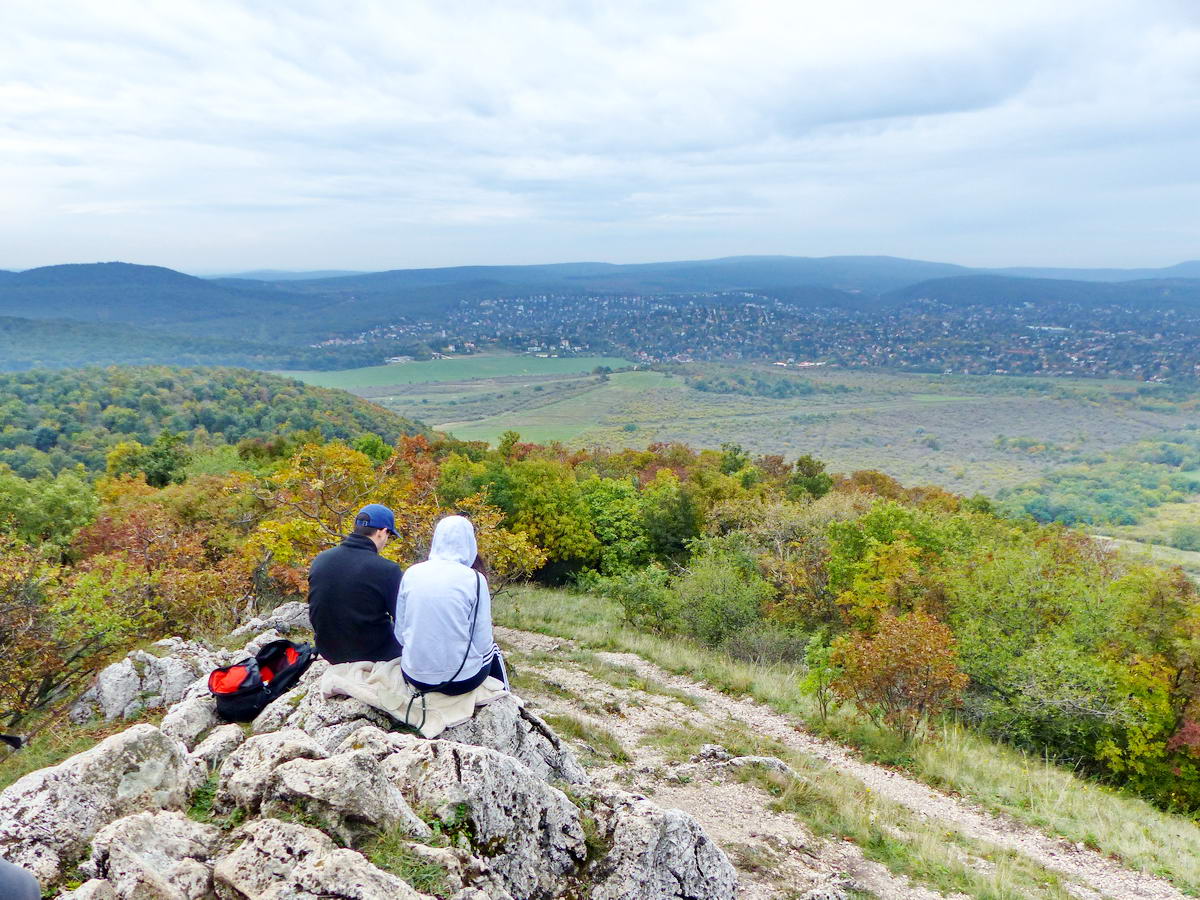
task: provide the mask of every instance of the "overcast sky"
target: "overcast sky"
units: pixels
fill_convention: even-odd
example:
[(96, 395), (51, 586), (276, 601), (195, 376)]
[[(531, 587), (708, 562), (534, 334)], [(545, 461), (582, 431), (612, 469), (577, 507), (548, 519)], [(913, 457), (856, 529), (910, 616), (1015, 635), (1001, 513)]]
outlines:
[(681, 2), (319, 2), (0, 1), (0, 268), (117, 259), (207, 273), (255, 268), (350, 269), (585, 260), (627, 262), (750, 254), (887, 254), (980, 265), (1159, 265), (1200, 257), (1200, 8), (1198, 0), (820, 0)]

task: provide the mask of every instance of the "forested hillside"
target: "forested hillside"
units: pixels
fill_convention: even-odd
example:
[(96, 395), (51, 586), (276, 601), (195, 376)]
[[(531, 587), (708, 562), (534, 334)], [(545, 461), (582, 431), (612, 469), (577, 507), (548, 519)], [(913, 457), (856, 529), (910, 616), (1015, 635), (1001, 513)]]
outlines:
[[(348, 529), (355, 509), (370, 500), (395, 508), (400, 536), (386, 551), (404, 564), (423, 558), (435, 519), (454, 510), (473, 517), (495, 588), (528, 577), (617, 600), (633, 626), (753, 660), (805, 661), (805, 686), (824, 708), (857, 710), (864, 724), (915, 742), (941, 715), (1177, 809), (1200, 810), (1200, 595), (1184, 574), (1125, 558), (1078, 532), (997, 515), (983, 498), (965, 499), (934, 487), (907, 488), (877, 471), (832, 475), (814, 458), (752, 457), (736, 445), (698, 451), (678, 443), (613, 453), (528, 444), (511, 432), (497, 446), (405, 436), (393, 448), (377, 436), (327, 442), (312, 434), (208, 448), (168, 440), (146, 447), (115, 446), (108, 455), (108, 474), (92, 484), (72, 473), (25, 483), (8, 474), (0, 521), (6, 537), (0, 572), (0, 621), (6, 622), (6, 679), (0, 679), (0, 716), (13, 722), (56, 702), (98, 666), (139, 641), (221, 625), (237, 610), (304, 594), (307, 561)], [(124, 382), (110, 374), (105, 385), (42, 387), (39, 413), (50, 436), (50, 416), (90, 421), (110, 410), (108, 430), (134, 436), (150, 409), (129, 403), (136, 385), (150, 408), (176, 397), (189, 422), (233, 438), (263, 427), (282, 394), (240, 384), (241, 372), (207, 375), (143, 369)], [(380, 420), (350, 417), (337, 427), (380, 427)], [(249, 399), (257, 415), (238, 426), (239, 405)], [(187, 466), (168, 466), (180, 451), (193, 457)]]
[(140, 365), (168, 363), (183, 366), (210, 365), (243, 365), (266, 369), (323, 369), (352, 367), (376, 362), (383, 352), (396, 352), (394, 345), (385, 351), (376, 346), (360, 345), (318, 349), (302, 346), (291, 347), (234, 339), (159, 332), (126, 324), (113, 324), (62, 319), (35, 319), (0, 316), (0, 358), (3, 370), (18, 371), (40, 368), (66, 368), (96, 365)]
[(292, 431), (311, 430), (325, 438), (353, 439), (372, 433), (388, 443), (422, 430), (421, 426), (342, 391), (310, 387), (293, 380), (232, 368), (194, 369), (159, 367), (98, 368), (0, 374), (0, 463), (25, 476), (55, 473), (79, 464), (93, 472), (104, 471), (107, 454), (121, 442), (149, 445), (166, 432), (189, 444), (193, 440), (233, 444), (245, 439), (267, 440)]

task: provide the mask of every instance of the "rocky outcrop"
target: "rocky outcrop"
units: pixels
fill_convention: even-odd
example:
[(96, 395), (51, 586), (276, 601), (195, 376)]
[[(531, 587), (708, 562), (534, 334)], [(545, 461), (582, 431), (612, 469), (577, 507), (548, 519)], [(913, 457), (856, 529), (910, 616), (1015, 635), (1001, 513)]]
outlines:
[(532, 899), (554, 897), (587, 857), (586, 844), (578, 810), (561, 791), (548, 785), (523, 764), (496, 751), (439, 739), (411, 745), (385, 759), (385, 769), (415, 807), (428, 809), (446, 828), (465, 830), (476, 853), (485, 857), (508, 891), (515, 896)]
[(539, 717), (525, 709), (517, 699), (510, 695), (495, 700), (477, 710), (473, 718), (464, 723), (447, 729), (440, 735), (441, 739), (490, 748), (520, 761), (543, 780), (556, 780), (574, 784), (581, 784), (587, 781), (587, 775), (572, 753)]
[(324, 759), (329, 753), (302, 730), (291, 728), (282, 731), (253, 736), (236, 748), (222, 763), (219, 773), (219, 785), (213, 808), (219, 812), (227, 812), (237, 807), (249, 812), (256, 811), (277, 766), (293, 759)]
[(199, 739), (211, 729), (222, 723), (217, 713), (215, 700), (206, 690), (204, 694), (189, 697), (173, 705), (160, 723), (161, 731), (182, 742), (190, 749), (194, 748)]
[(166, 708), (182, 700), (195, 688), (203, 689), (203, 681), (212, 669), (224, 664), (224, 658), (200, 644), (174, 638), (156, 643), (155, 648), (170, 655), (159, 656), (143, 650), (133, 651), (122, 660), (103, 669), (93, 686), (71, 707), (71, 719), (78, 722), (99, 716), (107, 720), (132, 717), (147, 709)]
[[(355, 900), (427, 897), (390, 871), (422, 863), (442, 872), (437, 894), (459, 900), (542, 900), (583, 896), (607, 900), (724, 900), (735, 895), (734, 869), (691, 817), (613, 788), (595, 788), (569, 748), (515, 697), (501, 697), (434, 741), (400, 730), (388, 715), (352, 698), (323, 698), (316, 685), (327, 664), (317, 661), (296, 687), (266, 708), (250, 727), (220, 723), (202, 682), (208, 670), (246, 652), (218, 655), (177, 639), (158, 649), (179, 651), (178, 658), (134, 653), (103, 673), (89, 693), (90, 712), (118, 718), (151, 703), (170, 706), (160, 728), (138, 724), (55, 767), (27, 775), (0, 794), (0, 854), (30, 869), (50, 888), (76, 867), (89, 880), (58, 900), (314, 900), (333, 897)], [(267, 626), (249, 645), (306, 627), (306, 610), (299, 604), (258, 622), (243, 635)]]
[(245, 741), (247, 735), (240, 725), (231, 723), (214, 728), (192, 751), (190, 755), (192, 759), (201, 763), (210, 771), (220, 768), (227, 757)]
[(414, 837), (428, 838), (431, 834), (430, 827), (414, 813), (402, 793), (387, 777), (380, 761), (369, 750), (353, 750), (323, 759), (294, 759), (275, 768), (265, 789), (261, 812), (267, 815), (299, 809), (308, 816), (327, 822), (343, 841), (350, 842), (359, 834), (397, 828)]
[(316, 685), (328, 665), (322, 660), (312, 665), (296, 688), (271, 703), (253, 722), (252, 728), (255, 733), (271, 732), (281, 728), (293, 728), (303, 730), (327, 750), (333, 750), (348, 736), (364, 726), (372, 725), (388, 731), (396, 724), (387, 714), (356, 699), (345, 697), (323, 697)]
[(125, 817), (103, 828), (93, 840), (91, 860), (83, 868), (85, 873), (108, 881), (117, 897), (154, 897), (199, 900), (212, 896), (212, 866), (210, 861), (222, 840), (221, 832), (215, 827), (193, 821), (180, 812), (161, 811), (156, 813), (145, 812)]
[(349, 900), (416, 900), (427, 896), (417, 892), (401, 880), (373, 866), (361, 855), (349, 850), (339, 850), (330, 838), (315, 829), (267, 818), (250, 823), (233, 835), (234, 849), (217, 860), (214, 867), (216, 894), (223, 900), (293, 900), (337, 897)]
[(596, 792), (592, 808), (599, 838), (607, 847), (607, 851), (593, 866), (590, 872), (593, 888), (589, 895), (594, 900), (648, 900), (660, 898), (734, 897), (737, 883), (736, 871), (720, 849), (708, 839), (695, 819), (680, 810), (660, 808), (644, 798), (615, 789)]
[(75, 890), (60, 894), (58, 900), (118, 900), (115, 890), (111, 882), (100, 879), (91, 879)]
[(108, 738), (91, 749), (53, 767), (28, 774), (0, 793), (0, 848), (7, 859), (32, 871), (44, 885), (59, 878), (65, 865), (76, 861), (102, 826), (129, 814), (146, 810), (177, 809), (186, 806), (190, 792), (198, 786), (199, 767), (188, 756), (183, 745), (151, 725), (141, 724)]
[(260, 635), (265, 632), (272, 631), (281, 636), (287, 636), (300, 631), (311, 632), (312, 629), (308, 613), (308, 604), (300, 601), (291, 601), (278, 606), (266, 616), (253, 618), (230, 633), (230, 637), (234, 638)]

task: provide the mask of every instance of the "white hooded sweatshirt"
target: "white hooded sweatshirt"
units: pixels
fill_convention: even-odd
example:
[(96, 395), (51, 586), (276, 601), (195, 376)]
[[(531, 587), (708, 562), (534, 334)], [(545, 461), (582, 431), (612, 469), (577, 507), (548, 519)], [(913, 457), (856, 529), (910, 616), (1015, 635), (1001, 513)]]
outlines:
[[(491, 661), (494, 646), (489, 593), (485, 578), (470, 567), (478, 553), (473, 525), (465, 517), (449, 516), (440, 520), (435, 527), (428, 560), (411, 566), (403, 575), (399, 588), (396, 615), (396, 635), (403, 648), (401, 666), (404, 674), (428, 685), (470, 678)], [(468, 651), (468, 640), (477, 594), (479, 607)]]

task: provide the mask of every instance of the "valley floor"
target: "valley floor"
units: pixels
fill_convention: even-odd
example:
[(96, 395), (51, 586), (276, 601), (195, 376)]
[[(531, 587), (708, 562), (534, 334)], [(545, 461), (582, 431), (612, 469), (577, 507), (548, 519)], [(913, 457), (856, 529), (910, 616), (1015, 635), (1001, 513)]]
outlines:
[[(572, 360), (532, 360), (544, 368), (517, 369), (513, 358), (504, 358), (514, 368), (466, 372), (454, 366), (482, 365), (488, 357), (300, 375), (311, 383), (338, 386), (461, 439), (496, 442), (505, 431), (517, 430), (525, 441), (561, 441), (572, 447), (642, 447), (653, 442), (681, 441), (701, 448), (736, 442), (752, 453), (818, 456), (834, 470), (880, 469), (908, 484), (936, 484), (956, 492), (990, 494), (1074, 464), (1089, 455), (1105, 453), (1195, 423), (1195, 411), (1185, 404), (1150, 404), (1135, 396), (1138, 383), (1101, 380), (944, 376), (865, 370), (808, 370), (801, 377), (819, 388), (814, 394), (782, 398), (703, 392), (690, 387), (685, 376), (657, 371), (623, 371), (604, 377), (566, 368)], [(695, 363), (687, 371), (716, 378), (738, 375), (777, 377), (778, 368), (759, 364)], [(574, 360), (577, 365), (612, 360)]]

